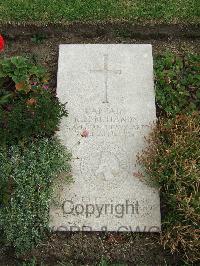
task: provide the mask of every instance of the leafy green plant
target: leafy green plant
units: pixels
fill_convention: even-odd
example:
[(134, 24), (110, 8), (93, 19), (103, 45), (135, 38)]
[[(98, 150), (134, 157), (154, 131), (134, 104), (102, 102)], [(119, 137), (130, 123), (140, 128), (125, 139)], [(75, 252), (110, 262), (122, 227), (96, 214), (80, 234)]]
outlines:
[(28, 251), (41, 241), (42, 238), (48, 230), (49, 218), (49, 207), (53, 188), (52, 183), (60, 173), (66, 173), (66, 179), (69, 174), (70, 168), (69, 161), (71, 156), (61, 144), (55, 139), (39, 139), (41, 140), (30, 141), (26, 143), (22, 143), (11, 146), (0, 146), (0, 220), (0, 226), (1, 234), (5, 241), (5, 245), (14, 246), (19, 253)]
[(40, 84), (40, 86), (45, 86), (48, 80), (48, 76), (45, 69), (42, 67), (33, 63), (30, 59), (23, 57), (15, 57), (7, 58), (0, 60), (0, 105), (8, 104), (11, 100), (16, 98), (20, 92), (28, 93), (30, 91), (34, 88), (33, 84)]
[[(67, 115), (64, 104), (61, 104), (55, 96), (49, 91), (46, 71), (41, 67), (32, 63), (31, 61), (23, 57), (14, 57), (7, 59), (0, 60), (0, 228), (4, 241), (5, 245), (14, 246), (18, 253), (25, 252), (31, 249), (39, 242), (48, 230), (49, 218), (49, 206), (51, 199), (52, 189), (52, 181), (62, 172), (68, 173), (70, 169), (69, 163), (70, 155), (65, 149), (53, 136), (59, 125), (62, 116)], [(33, 261), (31, 265), (35, 265)]]
[(15, 143), (20, 140), (31, 137), (46, 136), (51, 136), (58, 128), (61, 117), (67, 115), (64, 104), (61, 104), (55, 96), (49, 91), (47, 83), (47, 76), (46, 72), (42, 67), (32, 64), (28, 59), (21, 57), (14, 57), (9, 59), (5, 59), (0, 62), (0, 85), (1, 83), (0, 92), (0, 143)]
[(161, 119), (152, 134), (149, 140), (149, 146), (138, 158), (139, 163), (143, 166), (147, 176), (149, 177), (150, 182), (152, 182), (160, 188), (160, 193), (162, 204), (162, 236), (161, 240), (163, 244), (171, 249), (171, 252), (176, 252), (182, 255), (183, 260), (191, 263), (199, 260), (199, 243), (198, 239), (200, 215), (199, 196), (200, 158), (200, 143), (199, 139), (200, 133), (200, 114), (199, 112), (189, 115), (180, 115), (170, 119)]
[(25, 57), (18, 56), (14, 56), (16, 57), (6, 58), (1, 60), (0, 63), (0, 86), (1, 90), (2, 88), (8, 91), (11, 91), (16, 90), (13, 87), (13, 81), (15, 85), (19, 85), (15, 88), (21, 90), (29, 91), (31, 82), (36, 82), (41, 83), (46, 81), (48, 76), (47, 75), (46, 71), (42, 66), (34, 64), (31, 60)]
[(14, 100), (8, 105), (4, 106), (0, 106), (0, 143), (16, 143), (17, 141), (25, 139), (30, 137), (47, 136), (51, 136), (57, 130), (62, 116), (68, 114), (65, 110), (65, 106), (58, 101), (49, 91), (41, 90), (39, 93), (34, 91), (24, 95), (18, 97)]
[(163, 55), (159, 55), (155, 60), (154, 68), (155, 70), (156, 92), (156, 100), (158, 105), (162, 111), (166, 114), (172, 116), (182, 113), (191, 113), (200, 110), (200, 89), (199, 91), (200, 83), (200, 54), (191, 54), (180, 57), (168, 52)]

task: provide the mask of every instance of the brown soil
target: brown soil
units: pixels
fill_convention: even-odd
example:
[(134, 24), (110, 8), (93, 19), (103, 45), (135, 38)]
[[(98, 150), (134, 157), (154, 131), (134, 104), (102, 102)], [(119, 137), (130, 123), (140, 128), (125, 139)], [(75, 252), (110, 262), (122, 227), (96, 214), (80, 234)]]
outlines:
[(47, 261), (51, 260), (52, 265), (57, 265), (58, 261), (70, 262), (74, 265), (98, 265), (102, 258), (113, 263), (125, 263), (129, 265), (164, 265), (165, 261), (172, 263), (174, 258), (166, 253), (158, 243), (158, 236), (145, 234), (121, 233), (74, 233), (72, 234), (58, 234), (52, 235), (47, 245), (42, 246), (40, 250), (33, 251), (33, 255), (37, 258), (41, 259), (41, 253), (43, 258)]
[(135, 26), (126, 23), (122, 24), (101, 25), (76, 23), (65, 26), (53, 26), (39, 27), (34, 25), (24, 26), (18, 26), (8, 25), (0, 26), (0, 32), (4, 33), (7, 42), (7, 46), (5, 52), (5, 56), (21, 55), (25, 55), (29, 54), (33, 56), (48, 68), (50, 72), (52, 80), (50, 85), (56, 88), (56, 79), (59, 44), (76, 43), (149, 43), (153, 45), (153, 54), (161, 53), (169, 49), (174, 52), (179, 53), (184, 53), (185, 51), (198, 52), (200, 51), (200, 27), (194, 25), (188, 26), (175, 25)]
[[(129, 24), (95, 25), (85, 25), (76, 23), (71, 25), (61, 26), (54, 26), (40, 27), (31, 25), (27, 26), (18, 26), (8, 25), (0, 26), (0, 30), (6, 38), (6, 49), (4, 55), (8, 56), (19, 55), (29, 55), (33, 56), (48, 68), (51, 75), (51, 87), (56, 89), (56, 79), (58, 56), (58, 48), (59, 44), (70, 43), (151, 43), (153, 47), (153, 51), (154, 55), (165, 51), (169, 49), (176, 53), (180, 54), (186, 51), (195, 52), (200, 52), (200, 30), (198, 26), (178, 26), (174, 25), (170, 26), (161, 25), (155, 26), (134, 26)], [(16, 259), (12, 250), (2, 247), (0, 251), (0, 265), (4, 266), (9, 265), (22, 265), (22, 261), (30, 260), (34, 255), (37, 259), (38, 264), (42, 262), (46, 265), (59, 265), (59, 262), (65, 262), (65, 265), (98, 265), (102, 258), (114, 263), (120, 262), (129, 265), (181, 265), (177, 255), (172, 255), (159, 244), (159, 234), (133, 233), (55, 233), (50, 235), (46, 241), (30, 253), (20, 258)]]

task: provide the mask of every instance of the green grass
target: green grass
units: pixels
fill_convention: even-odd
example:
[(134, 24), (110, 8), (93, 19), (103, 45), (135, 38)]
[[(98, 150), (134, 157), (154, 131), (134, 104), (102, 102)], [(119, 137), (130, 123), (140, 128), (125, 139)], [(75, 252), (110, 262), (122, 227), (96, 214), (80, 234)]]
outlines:
[(134, 22), (139, 21), (155, 20), (159, 22), (200, 22), (200, 0), (119, 0), (45, 0), (0, 0), (0, 23), (11, 22), (36, 22), (47, 23), (79, 21), (103, 21), (107, 20), (114, 21), (121, 21), (126, 20)]

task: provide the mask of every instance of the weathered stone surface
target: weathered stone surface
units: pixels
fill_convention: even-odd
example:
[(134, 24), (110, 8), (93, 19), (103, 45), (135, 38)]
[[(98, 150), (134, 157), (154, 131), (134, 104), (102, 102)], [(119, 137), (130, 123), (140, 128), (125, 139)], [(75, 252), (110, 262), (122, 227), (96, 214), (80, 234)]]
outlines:
[(73, 155), (72, 166), (72, 171), (74, 182), (70, 184), (63, 183), (59, 192), (59, 205), (52, 207), (50, 212), (51, 220), (50, 226), (53, 230), (80, 231), (160, 231), (160, 213), (159, 194), (155, 189), (142, 182), (138, 173), (139, 167), (136, 163), (136, 156), (145, 146), (144, 138), (151, 130), (150, 126), (156, 118), (153, 76), (152, 50), (151, 45), (104, 44), (100, 45), (79, 44), (75, 45), (60, 45), (57, 93), (63, 103), (67, 102), (67, 108), (69, 112), (68, 118), (63, 119), (58, 135), (67, 148), (71, 150)]

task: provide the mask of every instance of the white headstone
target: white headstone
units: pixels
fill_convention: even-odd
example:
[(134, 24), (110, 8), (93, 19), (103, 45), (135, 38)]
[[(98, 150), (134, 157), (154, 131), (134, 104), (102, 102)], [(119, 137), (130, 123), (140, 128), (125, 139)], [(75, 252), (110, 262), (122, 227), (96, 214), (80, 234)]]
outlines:
[(117, 44), (72, 44), (60, 46), (58, 72), (57, 94), (62, 103), (67, 103), (66, 107), (69, 112), (69, 116), (63, 119), (59, 133), (60, 139), (73, 154), (72, 167), (73, 183), (67, 184), (63, 183), (59, 197), (60, 205), (52, 207), (50, 213), (51, 220), (50, 225), (53, 230), (80, 231), (140, 231), (151, 232), (160, 230), (160, 207), (158, 191), (142, 181), (138, 172), (139, 167), (136, 163), (136, 156), (145, 146), (144, 136), (148, 136), (151, 129), (150, 125), (156, 118), (155, 102), (153, 78), (153, 70), (152, 49), (151, 45)]

